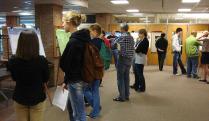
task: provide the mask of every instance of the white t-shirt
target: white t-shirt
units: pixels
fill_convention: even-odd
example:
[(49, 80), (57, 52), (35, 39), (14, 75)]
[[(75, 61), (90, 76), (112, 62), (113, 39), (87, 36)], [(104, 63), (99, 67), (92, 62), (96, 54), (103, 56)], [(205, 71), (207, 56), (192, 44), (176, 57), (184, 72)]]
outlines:
[(178, 35), (176, 33), (172, 38), (172, 45), (173, 51), (175, 51), (180, 52), (181, 50), (181, 46), (180, 41), (181, 41)]

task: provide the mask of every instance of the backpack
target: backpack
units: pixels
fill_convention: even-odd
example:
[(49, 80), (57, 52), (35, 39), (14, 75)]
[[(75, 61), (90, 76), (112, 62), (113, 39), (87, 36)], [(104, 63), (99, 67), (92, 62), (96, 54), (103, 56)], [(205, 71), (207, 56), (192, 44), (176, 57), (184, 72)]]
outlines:
[(106, 46), (104, 42), (102, 42), (100, 51), (99, 54), (100, 52), (100, 57), (101, 57), (104, 63), (104, 68), (105, 70), (109, 69), (112, 58), (112, 54), (111, 49)]
[(104, 65), (102, 60), (100, 56), (98, 48), (90, 42), (85, 44), (84, 61), (83, 69), (82, 74), (84, 82), (88, 83), (92, 83), (95, 80), (101, 80), (103, 78), (104, 72)]

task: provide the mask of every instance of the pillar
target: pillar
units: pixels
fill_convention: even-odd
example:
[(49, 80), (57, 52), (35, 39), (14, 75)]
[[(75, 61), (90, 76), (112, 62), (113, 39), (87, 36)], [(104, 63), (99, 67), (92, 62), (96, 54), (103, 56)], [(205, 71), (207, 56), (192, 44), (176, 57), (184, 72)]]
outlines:
[(39, 27), (41, 34), (42, 39), (47, 59), (53, 64), (53, 69), (51, 69), (51, 72), (50, 85), (53, 86), (56, 84), (58, 71), (58, 65), (59, 59), (56, 55), (57, 48), (56, 41), (56, 35), (55, 31), (57, 27), (62, 25), (62, 16), (63, 6), (54, 4), (36, 4), (35, 7), (35, 23), (37, 27)]
[(101, 25), (104, 30), (107, 31), (111, 31), (111, 25), (113, 22), (113, 15), (112, 14), (104, 13), (98, 13), (100, 14), (96, 14), (96, 22)]
[(9, 26), (19, 26), (20, 24), (20, 17), (18, 16), (6, 16), (6, 25)]

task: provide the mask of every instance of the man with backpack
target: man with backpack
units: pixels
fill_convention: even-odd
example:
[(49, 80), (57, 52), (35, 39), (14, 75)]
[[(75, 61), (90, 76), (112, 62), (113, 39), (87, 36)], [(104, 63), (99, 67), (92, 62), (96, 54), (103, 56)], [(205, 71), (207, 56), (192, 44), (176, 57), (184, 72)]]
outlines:
[(130, 81), (129, 74), (132, 63), (133, 58), (134, 54), (134, 42), (135, 44), (133, 37), (128, 34), (128, 30), (129, 28), (128, 24), (124, 23), (122, 24), (121, 25), (121, 32), (122, 34), (117, 41), (119, 53), (119, 55), (117, 67), (117, 76), (118, 86), (119, 96), (113, 99), (113, 101), (118, 101), (120, 102), (129, 101), (129, 85)]

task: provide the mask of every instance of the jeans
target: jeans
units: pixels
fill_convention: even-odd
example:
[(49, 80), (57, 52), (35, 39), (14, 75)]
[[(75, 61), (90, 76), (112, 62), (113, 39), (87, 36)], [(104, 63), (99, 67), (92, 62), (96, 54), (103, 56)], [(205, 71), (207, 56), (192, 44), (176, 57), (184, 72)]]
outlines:
[(117, 82), (118, 86), (119, 96), (120, 99), (124, 100), (128, 99), (130, 94), (129, 89), (130, 79), (129, 74), (132, 62), (132, 59), (124, 57), (119, 57), (117, 68)]
[(180, 52), (174, 52), (173, 59), (173, 74), (177, 74), (178, 72), (178, 63), (181, 69), (182, 74), (185, 74), (186, 72), (186, 71), (183, 64), (181, 59), (181, 55)]
[[(84, 98), (84, 89), (85, 85), (84, 82), (81, 82), (77, 83), (70, 83), (69, 86), (69, 96), (73, 112), (73, 121), (86, 121), (85, 105)], [(70, 109), (70, 107), (67, 108)]]
[(159, 70), (162, 71), (163, 69), (164, 62), (166, 55), (166, 53), (164, 53), (158, 52), (158, 56)]
[(145, 80), (143, 72), (144, 72), (144, 65), (142, 64), (135, 64), (135, 79), (134, 88), (136, 91), (140, 91), (144, 92), (146, 89), (146, 87)]
[(192, 76), (190, 75), (196, 76), (197, 75), (198, 61), (198, 56), (196, 57), (188, 57), (187, 60), (187, 76)]
[(100, 84), (100, 80), (95, 80), (92, 84), (86, 87), (85, 90), (84, 94), (88, 102), (92, 107), (93, 109), (91, 113), (90, 112), (90, 117), (94, 118), (99, 116), (100, 112), (100, 97), (99, 90)]
[(117, 68), (118, 58), (119, 54), (117, 53), (119, 53), (117, 49), (113, 49), (115, 50), (112, 50), (113, 57), (114, 59), (116, 69)]

